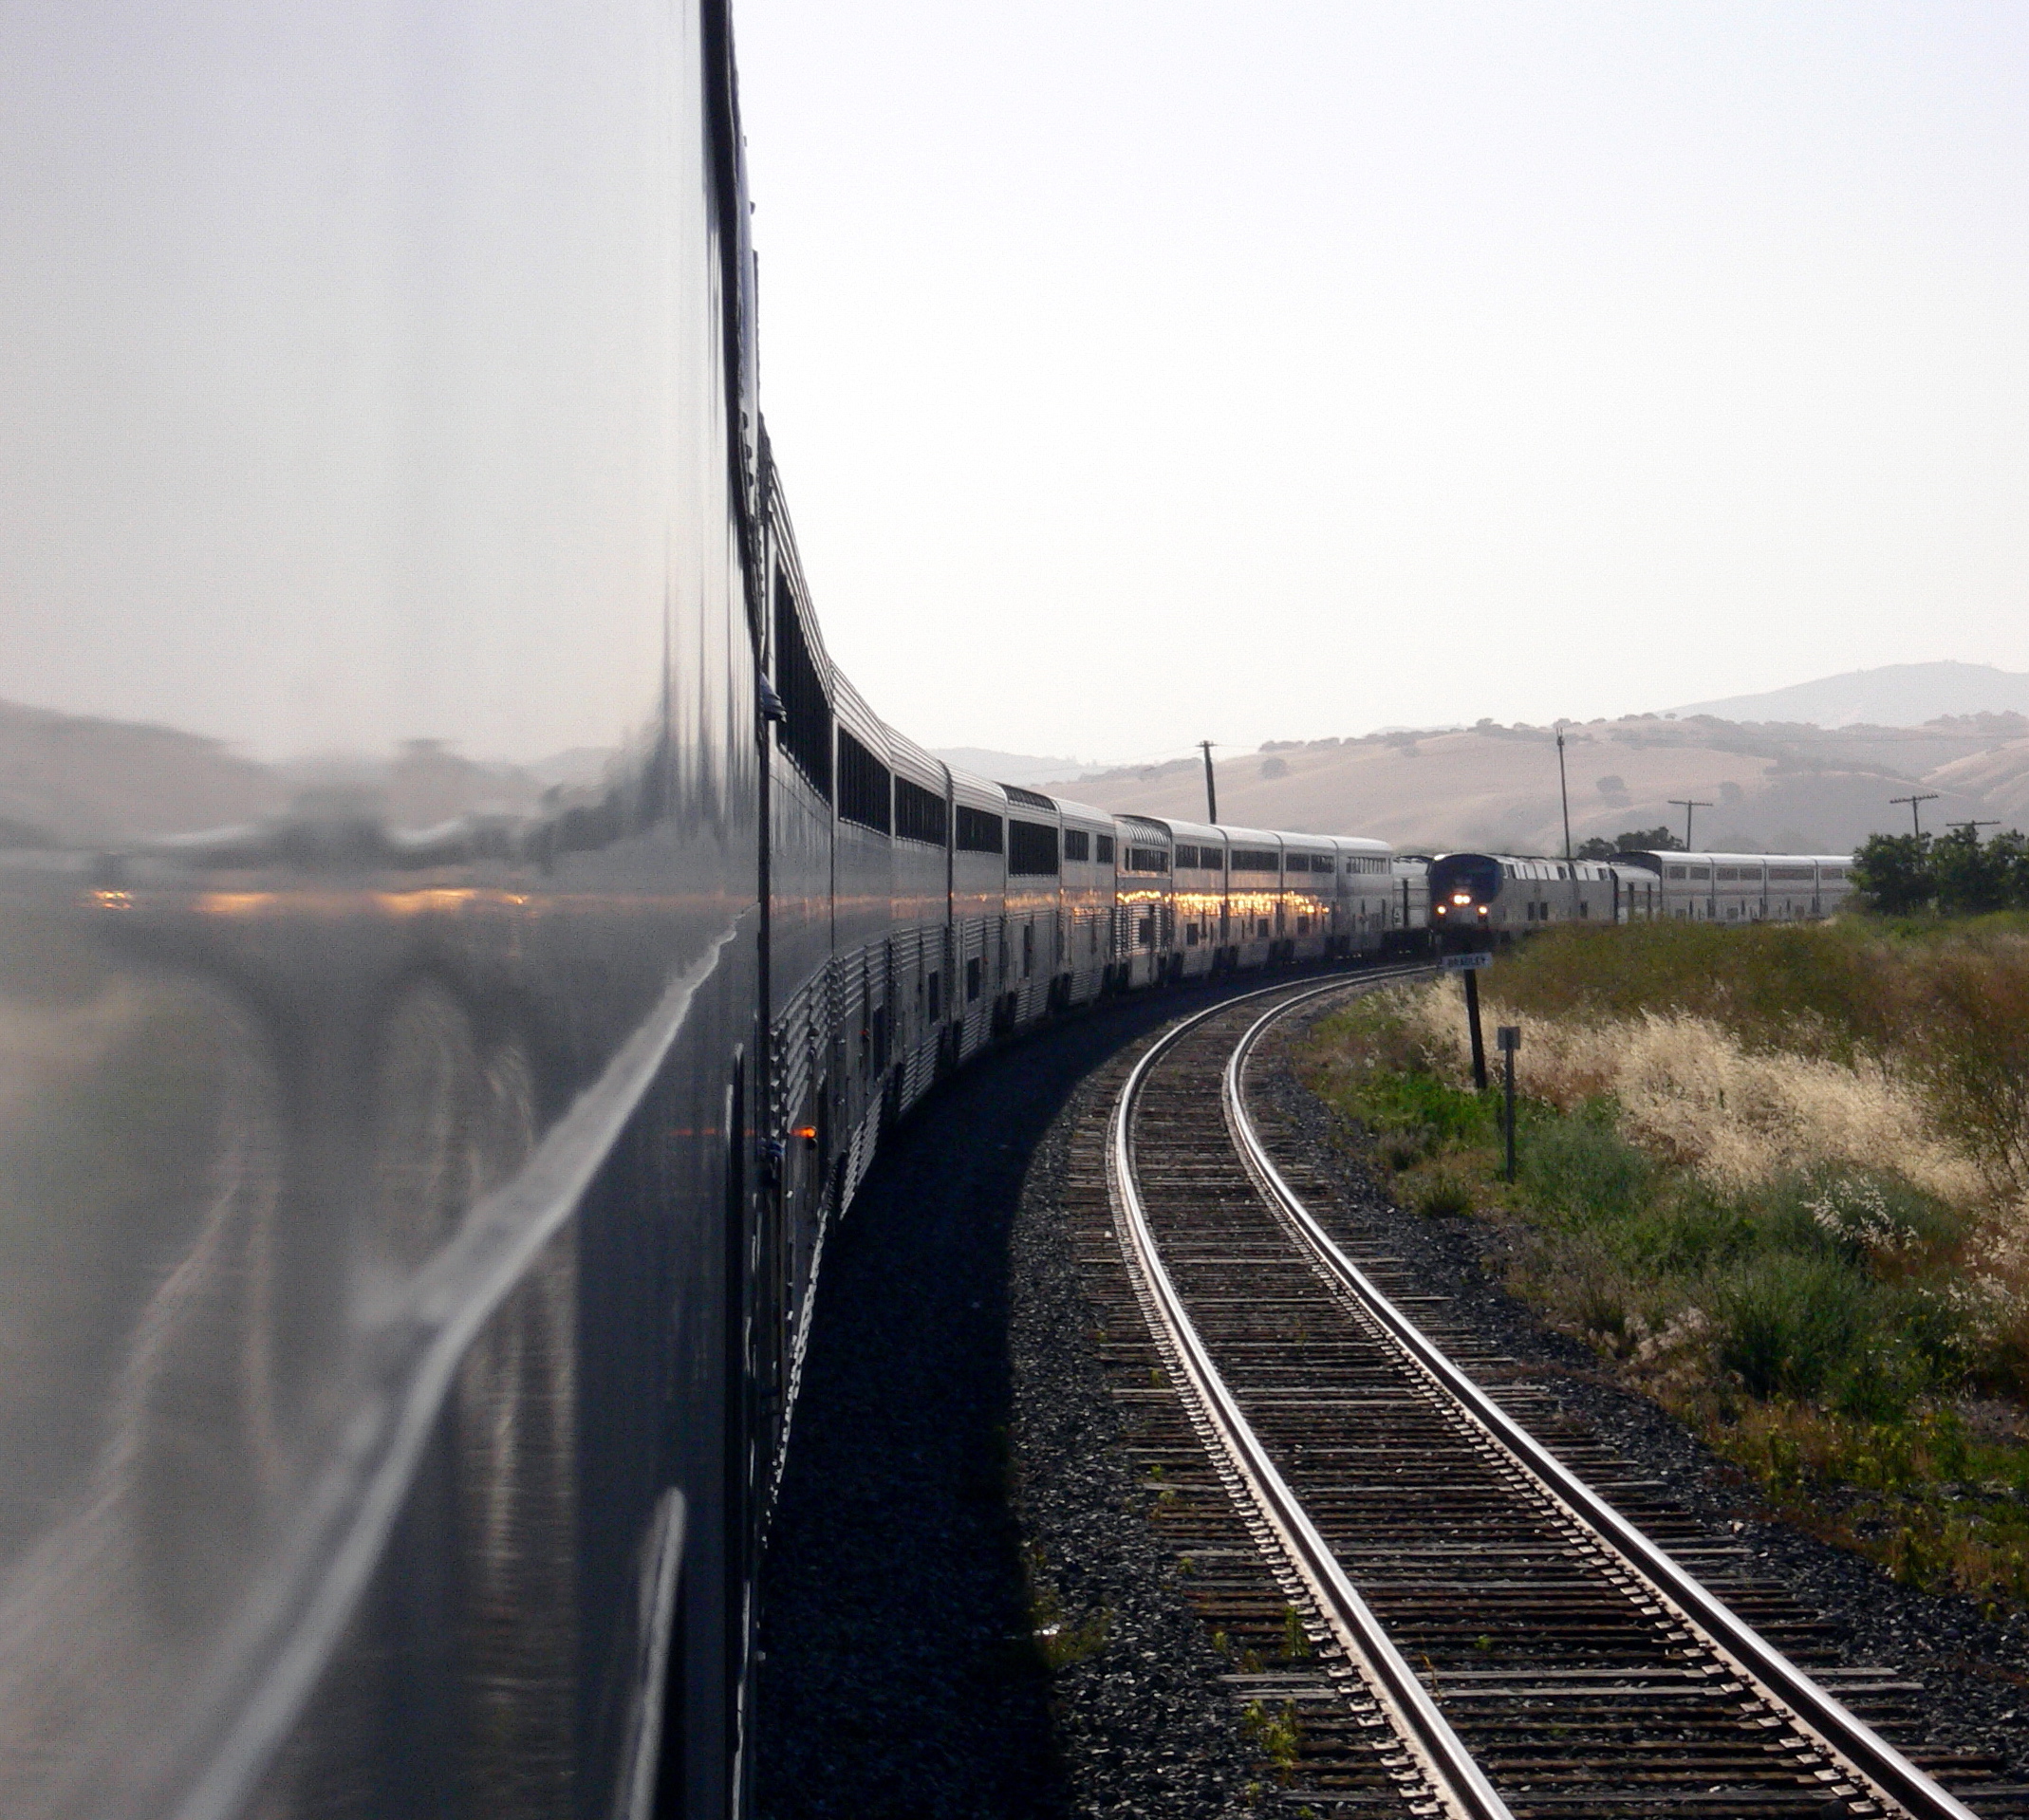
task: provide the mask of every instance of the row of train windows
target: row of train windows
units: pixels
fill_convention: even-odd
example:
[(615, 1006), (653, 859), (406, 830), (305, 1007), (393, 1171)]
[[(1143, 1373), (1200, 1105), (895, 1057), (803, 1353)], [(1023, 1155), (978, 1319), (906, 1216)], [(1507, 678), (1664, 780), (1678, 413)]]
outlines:
[(1064, 859), (1068, 862), (1112, 864), (1115, 856), (1115, 839), (1111, 834), (1095, 833), (1083, 829), (1064, 828), (1062, 838)]
[[(1761, 868), (1754, 866), (1722, 866), (1717, 868), (1717, 882), (1734, 882), (1759, 883), (1761, 879)], [(1808, 882), (1813, 879), (1813, 868), (1806, 866), (1771, 866), (1766, 869), (1768, 881)], [(1673, 864), (1666, 867), (1666, 877), (1672, 881), (1705, 880), (1713, 878), (1712, 867)], [(1827, 866), (1820, 868), (1822, 878), (1829, 882), (1843, 882), (1848, 874), (1845, 866)]]

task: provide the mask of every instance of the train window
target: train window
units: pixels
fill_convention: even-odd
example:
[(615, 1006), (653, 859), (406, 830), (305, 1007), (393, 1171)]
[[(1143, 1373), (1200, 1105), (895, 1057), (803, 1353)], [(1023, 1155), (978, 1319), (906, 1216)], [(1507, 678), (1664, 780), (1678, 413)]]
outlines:
[(894, 781), (894, 833), (898, 838), (942, 847), (948, 840), (948, 807), (943, 796), (898, 775)]
[(778, 575), (775, 602), (775, 685), (787, 714), (777, 738), (827, 801), (830, 800), (832, 782), (832, 713), (820, 672), (812, 657), (786, 575)]
[(1208, 846), (1200, 849), (1200, 864), (1204, 869), (1220, 871), (1224, 870), (1224, 856), (1221, 849)]
[(1257, 871), (1274, 873), (1279, 871), (1279, 857), (1275, 851), (1263, 849), (1233, 849), (1231, 856), (1231, 868), (1236, 871)]
[(1289, 872), (1308, 871), (1312, 869), (1312, 861), (1308, 855), (1296, 852), (1286, 852), (1284, 856), (1285, 870)]
[(1137, 922), (1137, 944), (1145, 947), (1152, 947), (1154, 943), (1154, 919), (1152, 916), (1144, 916)]
[(1004, 784), (1000, 786), (1010, 800), (1030, 808), (1054, 813), (1057, 808), (1055, 801), (1043, 794), (1014, 785)]
[(891, 780), (889, 771), (877, 756), (843, 727), (837, 731), (838, 784), (837, 807), (841, 818), (884, 833), (891, 829)]
[(1002, 820), (997, 814), (960, 805), (956, 811), (957, 848), (963, 851), (998, 854), (1003, 851)]
[(1181, 845), (1175, 849), (1174, 862), (1178, 868), (1196, 867), (1199, 863), (1197, 846)]
[(1711, 866), (1693, 866), (1689, 868), (1691, 878), (1695, 880), (1708, 880), (1711, 875)]
[(1130, 845), (1122, 869), (1129, 872), (1144, 874), (1162, 874), (1169, 871), (1169, 855), (1162, 849)]
[(1687, 878), (1687, 868), (1683, 865), (1669, 865), (1667, 869), (1667, 877), (1674, 881), (1682, 881)]
[(966, 961), (966, 997), (968, 1003), (975, 1002), (980, 997), (982, 962), (980, 957), (975, 956)]
[(1090, 858), (1090, 834), (1087, 830), (1065, 828), (1062, 835), (1063, 857), (1066, 861), (1088, 862)]
[(1717, 878), (1722, 881), (1739, 881), (1742, 875), (1741, 868), (1735, 866), (1722, 866), (1717, 869)]
[(1195, 921), (1185, 924), (1185, 946), (1194, 946), (1198, 944), (1200, 939), (1200, 924)]
[(1297, 919), (1297, 935), (1306, 935), (1310, 932), (1311, 919), (1310, 915), (1299, 915)]
[(1058, 829), (1045, 825), (1010, 818), (1007, 826), (1009, 872), (1014, 875), (1035, 877), (1058, 875), (1060, 869), (1058, 855)]
[(1111, 864), (1115, 857), (1115, 837), (1109, 834), (1098, 834), (1093, 837), (1094, 841), (1094, 859), (1098, 864)]

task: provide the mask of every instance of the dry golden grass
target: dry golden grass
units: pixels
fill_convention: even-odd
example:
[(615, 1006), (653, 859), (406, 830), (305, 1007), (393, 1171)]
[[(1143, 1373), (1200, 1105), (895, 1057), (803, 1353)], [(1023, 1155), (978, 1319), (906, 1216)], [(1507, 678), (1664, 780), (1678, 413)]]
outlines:
[[(1693, 1169), (1717, 1188), (1735, 1193), (1827, 1163), (1894, 1173), (1954, 1205), (1970, 1206), (1982, 1200), (1988, 1179), (1974, 1158), (1939, 1130), (1923, 1090), (1890, 1065), (1848, 1066), (1818, 1056), (1750, 1049), (1717, 1022), (1687, 1012), (1644, 1013), (1634, 1017), (1530, 1017), (1490, 994), (1481, 1007), (1487, 1025), (1513, 1022), (1526, 1025), (1517, 1073), (1521, 1090), (1566, 1112), (1604, 1096), (1617, 1102), (1623, 1134), (1664, 1161)], [(1458, 990), (1440, 982), (1404, 994), (1403, 1015), (1452, 1085), (1469, 1078), (1469, 1048)]]

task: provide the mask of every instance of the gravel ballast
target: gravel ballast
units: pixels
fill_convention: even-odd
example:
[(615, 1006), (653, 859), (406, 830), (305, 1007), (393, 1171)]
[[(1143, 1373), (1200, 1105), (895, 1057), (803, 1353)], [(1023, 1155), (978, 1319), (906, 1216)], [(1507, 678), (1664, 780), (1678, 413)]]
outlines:
[[(1268, 1790), (1223, 1659), (1186, 1601), (1125, 1449), (1068, 1214), (1067, 1171), (1077, 1120), (1101, 1116), (1117, 1058), (1172, 1019), (1227, 994), (1190, 990), (1110, 1007), (983, 1059), (948, 1085), (888, 1142), (827, 1253), (788, 1464), (765, 1566), (757, 1722), (757, 1809), (763, 1816), (1224, 1815), (1289, 1809), (1286, 1791)], [(1377, 1237), (1421, 1282), (1532, 1373), (1553, 1399), (1720, 1534), (1749, 1548), (1759, 1572), (1835, 1623), (1840, 1659), (1897, 1670), (1925, 1682), (1929, 1742), (2029, 1764), (2029, 1631), (1982, 1620), (1967, 1601), (1914, 1593), (1861, 1559), (1769, 1518), (1748, 1487), (1671, 1417), (1614, 1385), (1589, 1351), (1553, 1332), (1499, 1286), (1488, 1228), (1405, 1214), (1387, 1201), (1340, 1120), (1297, 1083), (1286, 1060), (1297, 1031), (1287, 1027), (1263, 1049), (1256, 1089), (1340, 1193), (1327, 1221)], [(1038, 1627), (1056, 1640), (1053, 1663), (1034, 1640)]]

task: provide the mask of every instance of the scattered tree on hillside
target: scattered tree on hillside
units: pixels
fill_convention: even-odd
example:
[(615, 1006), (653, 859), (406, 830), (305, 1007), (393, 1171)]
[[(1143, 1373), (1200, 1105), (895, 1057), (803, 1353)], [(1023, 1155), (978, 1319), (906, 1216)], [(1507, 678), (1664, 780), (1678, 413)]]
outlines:
[(1606, 860), (1622, 851), (1682, 851), (1683, 843), (1663, 826), (1649, 829), (1623, 831), (1610, 841), (1596, 837), (1588, 840), (1575, 850), (1575, 858), (1590, 860)]

